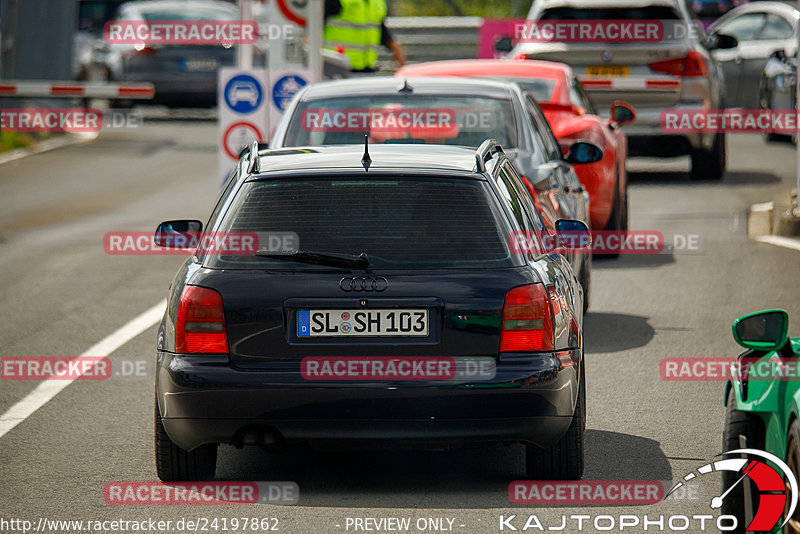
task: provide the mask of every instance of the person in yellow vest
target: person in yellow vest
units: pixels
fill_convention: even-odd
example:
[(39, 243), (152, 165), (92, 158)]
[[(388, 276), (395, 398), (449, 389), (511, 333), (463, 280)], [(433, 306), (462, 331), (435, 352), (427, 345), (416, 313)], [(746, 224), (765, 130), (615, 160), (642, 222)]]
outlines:
[(405, 64), (406, 58), (401, 46), (393, 39), (384, 22), (387, 12), (386, 0), (325, 0), (325, 24), (323, 32), (323, 44), (325, 48), (344, 53), (350, 61), (352, 72), (375, 72), (379, 48), (382, 44), (392, 51), (394, 61), (401, 66)]

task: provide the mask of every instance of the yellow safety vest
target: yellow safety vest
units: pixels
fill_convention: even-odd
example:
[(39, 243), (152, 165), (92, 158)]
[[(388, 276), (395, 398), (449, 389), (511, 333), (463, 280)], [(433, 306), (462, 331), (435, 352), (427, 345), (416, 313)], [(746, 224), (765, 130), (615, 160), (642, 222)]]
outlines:
[(327, 49), (344, 52), (349, 59), (353, 70), (361, 70), (367, 68), (374, 68), (377, 62), (378, 52), (381, 42), (381, 24), (387, 13), (386, 0), (341, 0), (341, 10), (339, 14), (328, 17), (323, 32), (323, 45)]

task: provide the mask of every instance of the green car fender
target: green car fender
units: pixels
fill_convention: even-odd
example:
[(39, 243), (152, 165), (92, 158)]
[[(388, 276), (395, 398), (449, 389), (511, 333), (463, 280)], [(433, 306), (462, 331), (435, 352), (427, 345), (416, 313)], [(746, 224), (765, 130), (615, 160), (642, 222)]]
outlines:
[[(765, 432), (763, 449), (782, 458), (785, 456), (787, 436), (790, 424), (800, 411), (800, 338), (792, 338), (792, 347), (798, 359), (794, 368), (788, 366), (785, 377), (774, 379), (746, 377), (746, 389), (739, 378), (735, 378), (725, 384), (725, 400), (731, 387), (734, 389), (736, 409), (740, 411), (750, 413), (760, 418), (764, 424)], [(780, 363), (780, 356), (774, 350), (753, 362), (755, 373), (769, 376), (765, 371), (773, 369)], [(745, 399), (742, 392), (745, 389), (747, 394)], [(748, 351), (741, 356), (753, 354)]]

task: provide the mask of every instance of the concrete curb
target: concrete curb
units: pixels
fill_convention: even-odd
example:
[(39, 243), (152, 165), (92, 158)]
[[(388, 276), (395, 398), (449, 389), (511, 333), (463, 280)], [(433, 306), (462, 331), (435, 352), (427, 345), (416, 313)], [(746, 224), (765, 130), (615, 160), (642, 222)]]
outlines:
[(29, 156), (46, 152), (53, 150), (70, 146), (88, 143), (93, 141), (100, 135), (96, 133), (73, 133), (64, 135), (66, 136), (48, 139), (38, 143), (34, 147), (16, 149), (4, 154), (0, 154), (0, 165)]
[(791, 237), (800, 235), (800, 207), (798, 207), (798, 199), (797, 190), (792, 190), (789, 194), (783, 193), (775, 197), (775, 201), (753, 204), (748, 211), (748, 237), (753, 238), (770, 235)]

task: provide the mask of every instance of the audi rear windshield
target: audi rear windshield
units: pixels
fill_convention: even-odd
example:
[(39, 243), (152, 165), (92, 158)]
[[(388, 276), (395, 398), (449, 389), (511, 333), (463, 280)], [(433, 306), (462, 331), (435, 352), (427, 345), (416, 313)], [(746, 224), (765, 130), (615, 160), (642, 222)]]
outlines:
[(472, 268), (496, 268), (520, 265), (523, 260), (510, 253), (507, 241), (508, 231), (488, 184), (482, 180), (425, 178), (297, 178), (246, 182), (219, 225), (218, 232), (227, 235), (255, 234), (259, 241), (260, 254), (227, 250), (207, 252), (202, 261), (208, 268), (285, 270), (331, 270), (331, 265), (318, 265), (267, 256), (282, 246), (277, 236), (293, 235), (292, 249), (297, 251), (350, 256), (367, 254), (369, 269)]
[(501, 99), (482, 96), (440, 95), (365, 95), (315, 100), (301, 103), (291, 119), (284, 146), (313, 146), (363, 143), (365, 134), (370, 137), (370, 143), (403, 143), (438, 144), (477, 147), (486, 139), (496, 139), (503, 147), (512, 148), (518, 146), (516, 123), (510, 99)]

